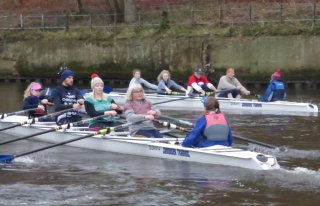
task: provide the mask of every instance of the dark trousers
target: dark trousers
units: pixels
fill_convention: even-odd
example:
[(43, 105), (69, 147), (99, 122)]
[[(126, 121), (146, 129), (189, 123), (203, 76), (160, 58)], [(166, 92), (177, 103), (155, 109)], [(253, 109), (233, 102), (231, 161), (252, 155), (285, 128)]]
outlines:
[(236, 89), (232, 89), (232, 90), (221, 91), (218, 96), (219, 97), (223, 97), (228, 98), (228, 94), (231, 93), (233, 97), (233, 98), (237, 98), (235, 97), (242, 94), (241, 93), (240, 91)]

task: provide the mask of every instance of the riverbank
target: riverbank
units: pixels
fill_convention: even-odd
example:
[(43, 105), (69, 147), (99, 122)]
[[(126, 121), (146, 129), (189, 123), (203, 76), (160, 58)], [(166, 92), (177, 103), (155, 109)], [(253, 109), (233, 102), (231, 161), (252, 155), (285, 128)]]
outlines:
[(226, 67), (231, 66), (235, 67), (238, 78), (249, 81), (266, 81), (277, 67), (282, 69), (284, 78), (290, 81), (316, 81), (320, 76), (320, 60), (317, 55), (320, 52), (318, 46), (320, 42), (320, 25), (302, 24), (285, 24), (277, 25), (263, 25), (229, 26), (213, 28), (199, 26), (191, 27), (175, 27), (159, 32), (158, 27), (146, 28), (123, 28), (116, 31), (104, 29), (97, 29), (91, 32), (87, 30), (57, 31), (24, 30), (12, 31), (2, 31), (0, 38), (0, 75), (11, 77), (11, 76), (42, 78), (52, 77), (61, 65), (69, 66), (75, 70), (80, 78), (86, 78), (93, 72), (97, 72), (108, 78), (124, 80), (130, 79), (132, 69), (136, 67), (141, 68), (146, 79), (155, 79), (158, 73), (163, 69), (170, 69), (175, 79), (185, 80), (192, 71), (193, 67), (209, 62), (213, 64), (215, 71), (212, 78), (217, 78), (223, 74)]

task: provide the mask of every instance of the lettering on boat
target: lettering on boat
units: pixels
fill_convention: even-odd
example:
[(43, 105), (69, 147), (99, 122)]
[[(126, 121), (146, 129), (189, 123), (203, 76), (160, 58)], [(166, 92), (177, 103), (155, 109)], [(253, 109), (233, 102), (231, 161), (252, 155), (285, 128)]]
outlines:
[(165, 148), (164, 146), (163, 150), (163, 154), (176, 155), (177, 155), (176, 149), (170, 148)]
[(242, 103), (242, 107), (262, 107), (262, 104), (260, 103)]
[(161, 148), (157, 146), (149, 146), (149, 150), (159, 150), (157, 151), (161, 150)]
[(230, 105), (239, 105), (241, 103), (237, 102), (230, 102)]
[(189, 151), (185, 150), (176, 149), (170, 148), (165, 148), (164, 146), (163, 150), (163, 154), (175, 155), (187, 157), (190, 157)]
[(190, 157), (189, 151), (183, 150), (181, 150), (177, 149), (179, 156), (181, 156)]
[(260, 103), (253, 103), (254, 107), (262, 107), (262, 104)]

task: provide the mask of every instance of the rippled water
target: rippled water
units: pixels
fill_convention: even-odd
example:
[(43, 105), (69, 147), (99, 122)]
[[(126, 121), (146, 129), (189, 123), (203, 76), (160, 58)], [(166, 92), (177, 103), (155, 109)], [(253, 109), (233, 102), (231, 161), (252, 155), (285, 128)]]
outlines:
[[(251, 145), (251, 149), (259, 149), (277, 156), (281, 169), (276, 171), (257, 171), (231, 167), (182, 162), (116, 154), (62, 146), (16, 159), (12, 165), (0, 165), (0, 205), (318, 205), (320, 198), (320, 170), (319, 117), (239, 115), (228, 114), (227, 116), (236, 134), (278, 146), (283, 146), (288, 150), (283, 152), (271, 150), (267, 150)], [(0, 111), (18, 111), (24, 85), (4, 84), (0, 86), (0, 94), (6, 98), (1, 98)], [(1, 154), (10, 154), (28, 151), (48, 144), (30, 140), (25, 140), (0, 147)], [(290, 91), (290, 100), (303, 101), (311, 101), (319, 106), (320, 100), (319, 96), (312, 96), (318, 92), (314, 91)], [(199, 115), (198, 113), (166, 112), (164, 114), (194, 122)], [(0, 133), (1, 140), (9, 140), (13, 137)], [(244, 143), (236, 141), (236, 144)]]

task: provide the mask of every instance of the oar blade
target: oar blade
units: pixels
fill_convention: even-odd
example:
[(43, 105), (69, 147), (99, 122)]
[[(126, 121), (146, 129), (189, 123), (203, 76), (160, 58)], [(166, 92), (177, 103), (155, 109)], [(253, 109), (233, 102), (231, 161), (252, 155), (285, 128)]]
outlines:
[(10, 164), (13, 160), (15, 157), (12, 155), (0, 155), (0, 164)]

